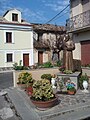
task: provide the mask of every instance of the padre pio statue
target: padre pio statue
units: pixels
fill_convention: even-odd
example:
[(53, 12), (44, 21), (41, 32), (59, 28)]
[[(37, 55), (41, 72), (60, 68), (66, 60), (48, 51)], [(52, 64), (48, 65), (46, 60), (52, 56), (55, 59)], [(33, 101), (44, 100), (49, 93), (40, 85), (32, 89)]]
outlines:
[(63, 48), (62, 46), (63, 50), (63, 65), (65, 66), (65, 70), (69, 70), (74, 71), (73, 58), (73, 52), (72, 52), (75, 48), (75, 44), (74, 43), (71, 39), (69, 35), (66, 34), (63, 39)]

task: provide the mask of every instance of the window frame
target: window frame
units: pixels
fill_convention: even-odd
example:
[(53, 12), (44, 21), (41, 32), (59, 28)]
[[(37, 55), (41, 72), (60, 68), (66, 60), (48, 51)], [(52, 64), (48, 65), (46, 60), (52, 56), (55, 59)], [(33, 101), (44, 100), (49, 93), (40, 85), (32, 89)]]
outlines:
[[(14, 52), (5, 52), (5, 62), (8, 63), (12, 63), (14, 60)], [(12, 55), (12, 59), (11, 57), (12, 60), (8, 61), (7, 55), (10, 54)]]
[(6, 43), (12, 43), (12, 32), (6, 32)]
[[(14, 32), (10, 31), (6, 30), (8, 31), (4, 31), (4, 43), (9, 44), (15, 43), (14, 42)], [(7, 42), (7, 38), (6, 37), (7, 35), (5, 34), (9, 33), (13, 34), (11, 36), (11, 42)]]
[(18, 14), (14, 13), (12, 13), (12, 21), (13, 21), (17, 22), (18, 20)]

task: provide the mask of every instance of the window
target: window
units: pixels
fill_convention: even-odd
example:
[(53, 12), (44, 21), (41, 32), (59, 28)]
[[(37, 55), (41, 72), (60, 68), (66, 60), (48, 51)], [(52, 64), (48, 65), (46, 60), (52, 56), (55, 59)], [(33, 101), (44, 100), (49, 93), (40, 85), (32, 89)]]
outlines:
[(82, 0), (82, 5), (83, 5), (89, 2), (89, 0)]
[(12, 13), (12, 21), (18, 21), (18, 14)]
[(7, 53), (9, 54), (5, 54), (7, 55), (6, 58), (7, 61), (5, 62), (12, 62), (13, 60), (12, 56), (13, 57), (12, 53)]
[(12, 43), (12, 33), (10, 32), (6, 32), (6, 43)]

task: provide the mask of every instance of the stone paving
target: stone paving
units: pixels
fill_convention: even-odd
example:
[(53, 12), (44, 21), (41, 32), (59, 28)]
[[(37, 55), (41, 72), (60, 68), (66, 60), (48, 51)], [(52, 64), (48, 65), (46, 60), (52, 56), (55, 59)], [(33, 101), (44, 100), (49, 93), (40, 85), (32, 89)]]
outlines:
[(78, 90), (75, 95), (70, 95), (61, 93), (59, 94), (60, 93), (57, 94), (59, 98), (60, 102), (61, 103), (57, 106), (61, 108), (63, 107), (66, 107), (71, 105), (75, 105), (76, 104), (77, 105), (81, 103), (89, 102), (90, 100), (90, 91), (89, 93), (85, 93), (81, 91), (83, 90)]
[[(19, 110), (24, 110), (24, 111), (25, 112), (21, 111), (21, 114), (23, 114), (23, 116), (26, 115), (25, 111), (27, 111), (33, 114), (34, 112), (34, 117), (36, 113), (41, 119), (42, 117), (42, 120), (46, 119), (48, 120), (50, 120), (48, 119), (53, 120), (54, 118), (52, 119), (47, 117), (52, 117), (53, 115), (54, 113), (55, 115), (54, 114), (55, 119), (57, 120), (61, 120), (58, 118), (59, 116), (62, 112), (62, 111), (66, 111), (66, 114), (68, 109), (68, 112), (71, 108), (70, 107), (74, 106), (75, 109), (75, 106), (83, 107), (81, 106), (86, 103), (89, 103), (89, 104), (87, 104), (88, 106), (88, 108), (90, 108), (90, 89), (89, 92), (89, 93), (85, 93), (81, 91), (83, 90), (78, 90), (75, 95), (70, 95), (63, 93), (63, 94), (59, 92), (60, 93), (57, 93), (58, 98), (59, 100), (59, 104), (52, 108), (44, 111), (41, 111), (37, 109), (34, 107), (32, 107), (32, 104), (30, 102), (30, 98), (28, 97), (31, 97), (27, 95), (25, 91), (18, 88), (13, 88), (13, 87), (8, 89), (5, 91), (9, 91), (6, 93), (9, 93), (9, 96), (6, 97), (10, 97), (9, 98), (12, 103), (15, 103), (13, 107), (15, 106), (16, 110), (14, 111), (17, 111), (17, 108), (16, 106), (18, 105), (18, 108), (20, 108), (20, 109), (18, 109), (18, 112), (20, 111)], [(7, 120), (7, 118), (8, 118), (12, 120), (21, 120), (21, 117), (19, 117), (19, 118), (15, 116), (15, 112), (14, 114), (13, 112), (10, 108), (11, 102), (9, 106), (9, 101), (7, 105), (5, 101), (4, 107), (3, 105), (0, 109), (0, 115), (2, 119), (0, 119), (1, 120)], [(2, 92), (0, 92), (0, 96), (2, 96), (3, 98), (4, 100), (4, 98), (3, 94), (6, 94), (4, 90), (4, 93)], [(7, 114), (3, 114), (2, 110), (5, 111), (7, 110)], [(26, 107), (26, 108), (24, 106), (24, 109), (22, 108), (23, 106), (21, 105), (27, 106)], [(35, 119), (31, 119), (30, 117), (30, 120), (37, 120)], [(26, 109), (30, 109), (28, 110), (30, 111), (26, 110)], [(28, 113), (29, 116), (28, 117), (31, 115)], [(25, 118), (25, 120), (29, 120), (27, 119)], [(4, 101), (3, 99), (2, 102)], [(19, 115), (20, 113), (17, 114)], [(8, 104), (8, 108), (7, 106)], [(22, 105), (21, 104), (22, 102)], [(8, 114), (9, 113), (11, 114)]]

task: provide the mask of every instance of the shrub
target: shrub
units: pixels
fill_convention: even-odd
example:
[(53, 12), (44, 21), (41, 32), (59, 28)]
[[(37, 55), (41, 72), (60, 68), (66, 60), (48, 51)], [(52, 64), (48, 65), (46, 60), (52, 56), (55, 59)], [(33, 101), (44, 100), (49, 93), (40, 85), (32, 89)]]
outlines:
[(74, 73), (70, 70), (64, 70), (63, 73), (67, 74), (71, 74)]
[(19, 66), (17, 62), (16, 61), (13, 65), (13, 69), (18, 70), (23, 70), (23, 66), (21, 64), (22, 61), (20, 59), (19, 64)]
[(58, 67), (62, 66), (62, 61), (60, 60), (59, 59), (56, 63), (56, 64)]
[(42, 80), (43, 79), (46, 79), (51, 80), (52, 76), (51, 74), (45, 74), (41, 75)]
[(28, 70), (29, 68), (25, 66), (22, 66), (21, 63), (21, 59), (18, 66), (18, 63), (16, 61), (13, 65), (13, 69), (16, 70)]
[(43, 64), (42, 67), (46, 68), (50, 68), (53, 67), (52, 63), (51, 62), (47, 62)]
[(52, 87), (49, 81), (47, 80), (38, 80), (34, 82), (33, 86), (33, 90), (32, 99), (39, 101), (41, 100), (42, 101), (47, 101), (55, 97), (53, 93)]

